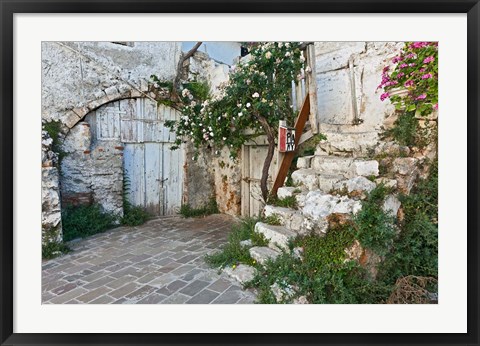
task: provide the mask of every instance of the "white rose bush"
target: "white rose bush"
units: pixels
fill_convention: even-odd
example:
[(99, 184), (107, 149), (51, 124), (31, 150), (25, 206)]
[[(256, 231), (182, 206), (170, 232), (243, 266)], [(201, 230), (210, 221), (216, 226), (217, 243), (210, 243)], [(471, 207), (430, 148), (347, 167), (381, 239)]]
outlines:
[(199, 150), (211, 149), (216, 152), (223, 147), (229, 147), (231, 159), (237, 158), (241, 146), (248, 141), (261, 135), (266, 135), (269, 145), (267, 158), (264, 163), (261, 184), (262, 195), (265, 201), (268, 197), (268, 190), (267, 186), (268, 172), (275, 149), (277, 128), (280, 120), (286, 120), (289, 125), (293, 125), (295, 116), (292, 110), (290, 97), (292, 82), (297, 80), (299, 75), (303, 74), (305, 66), (305, 59), (299, 43), (266, 42), (250, 44), (250, 59), (244, 59), (230, 69), (229, 80), (221, 86), (216, 94), (205, 97), (204, 93), (197, 93), (189, 88), (187, 83), (183, 84), (184, 88), (181, 92), (181, 98), (183, 105), (181, 119), (165, 123), (178, 136), (172, 149), (176, 149), (184, 142), (191, 141), (198, 156)]

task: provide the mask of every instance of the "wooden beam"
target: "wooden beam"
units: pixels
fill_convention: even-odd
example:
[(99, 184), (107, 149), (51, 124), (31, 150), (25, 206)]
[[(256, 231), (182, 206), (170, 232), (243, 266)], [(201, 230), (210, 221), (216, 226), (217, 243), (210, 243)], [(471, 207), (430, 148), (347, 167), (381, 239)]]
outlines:
[(310, 68), (310, 72), (306, 73), (306, 80), (308, 83), (308, 88), (306, 92), (310, 95), (310, 111), (309, 120), (312, 130), (313, 134), (319, 133), (318, 109), (317, 88), (316, 64), (315, 49), (315, 45), (309, 45), (304, 53), (307, 57), (306, 59), (307, 63)]
[(289, 170), (296, 153), (298, 149), (298, 144), (302, 133), (304, 129), (305, 125), (310, 113), (310, 101), (309, 94), (307, 94), (304, 100), (303, 104), (296, 121), (295, 126), (295, 151), (285, 153), (281, 164), (276, 177), (274, 184), (270, 193), (272, 196), (276, 196), (279, 187), (283, 186)]

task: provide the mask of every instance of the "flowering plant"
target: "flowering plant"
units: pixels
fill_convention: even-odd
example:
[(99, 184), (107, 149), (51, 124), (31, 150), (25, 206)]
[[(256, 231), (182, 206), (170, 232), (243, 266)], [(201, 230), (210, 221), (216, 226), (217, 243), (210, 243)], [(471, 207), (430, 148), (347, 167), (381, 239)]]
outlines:
[(230, 69), (229, 80), (220, 87), (218, 92), (203, 99), (199, 98), (187, 87), (182, 90), (181, 97), (183, 105), (181, 120), (166, 123), (177, 134), (176, 144), (177, 148), (183, 141), (190, 140), (197, 151), (201, 148), (210, 147), (217, 149), (226, 146), (230, 149), (231, 158), (235, 158), (242, 145), (249, 140), (260, 135), (266, 134), (269, 145), (268, 155), (265, 161), (261, 184), (262, 194), (265, 200), (268, 194), (267, 187), (268, 170), (274, 153), (276, 133), (279, 120), (285, 120), (293, 126), (294, 114), (290, 104), (290, 96), (292, 81), (300, 79), (305, 60), (299, 42), (267, 42), (250, 45), (250, 59), (244, 59)]
[[(396, 109), (404, 109), (408, 112), (417, 111), (422, 115), (428, 115), (434, 110), (438, 109), (438, 42), (407, 42), (403, 50), (391, 60), (393, 67), (389, 65), (383, 69), (382, 80), (377, 90), (383, 88), (384, 92), (379, 98), (383, 101), (388, 98), (395, 105)], [(402, 94), (402, 90), (406, 90), (407, 94)]]

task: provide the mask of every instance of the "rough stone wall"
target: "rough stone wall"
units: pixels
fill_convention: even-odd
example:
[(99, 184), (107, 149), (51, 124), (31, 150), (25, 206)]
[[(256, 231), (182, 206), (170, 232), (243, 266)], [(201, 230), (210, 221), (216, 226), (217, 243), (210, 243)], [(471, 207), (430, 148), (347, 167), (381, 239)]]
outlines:
[[(210, 198), (215, 197), (220, 212), (232, 215), (239, 215), (241, 211), (241, 160), (233, 161), (229, 156), (229, 150), (225, 148), (215, 152), (213, 150), (206, 150), (201, 154), (197, 160), (193, 161), (193, 150), (186, 150), (186, 174), (188, 187), (186, 193), (186, 199), (191, 206), (198, 207), (204, 205)], [(228, 80), (229, 65), (219, 63), (209, 58), (205, 53), (197, 52), (188, 63), (188, 78), (208, 82), (210, 86), (210, 90), (213, 95), (218, 92), (218, 86), (222, 83)]]
[(90, 126), (87, 122), (82, 122), (71, 129), (64, 142), (64, 150), (66, 154), (61, 166), (62, 174), (61, 178), (62, 204), (67, 205), (71, 204), (76, 205), (80, 204), (99, 203), (103, 209), (118, 215), (123, 215), (123, 147), (120, 141), (92, 141)]
[(53, 141), (46, 131), (42, 131), (42, 244), (61, 241), (62, 237), (61, 210), (60, 203), (59, 176), (57, 167), (58, 161), (58, 155), (52, 151), (52, 147)]

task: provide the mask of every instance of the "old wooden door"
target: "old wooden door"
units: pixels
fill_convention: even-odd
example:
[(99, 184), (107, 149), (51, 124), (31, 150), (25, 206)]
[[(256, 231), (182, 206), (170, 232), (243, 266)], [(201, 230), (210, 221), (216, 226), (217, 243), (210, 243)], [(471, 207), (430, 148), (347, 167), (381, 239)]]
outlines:
[[(242, 148), (242, 183), (241, 187), (242, 191), (241, 208), (242, 216), (252, 217), (261, 215), (265, 204), (263, 200), (260, 185), (260, 181), (265, 158), (266, 158), (268, 150), (268, 144), (265, 136), (262, 136), (255, 139), (255, 142), (246, 143)], [(273, 178), (276, 168), (277, 162), (277, 158), (274, 154), (269, 171), (268, 185), (270, 189), (273, 182)]]
[(173, 120), (179, 118), (179, 113), (173, 109), (156, 103), (148, 99), (140, 98), (136, 99), (129, 99), (113, 102), (96, 110), (95, 129), (97, 139), (110, 140), (119, 139), (124, 145), (124, 178), (128, 186), (127, 195), (130, 202), (134, 205), (143, 207), (153, 215), (171, 215), (176, 213), (181, 205), (183, 188), (183, 155), (181, 150), (171, 151), (170, 147), (175, 139), (175, 134), (169, 131), (165, 124), (165, 120)]

